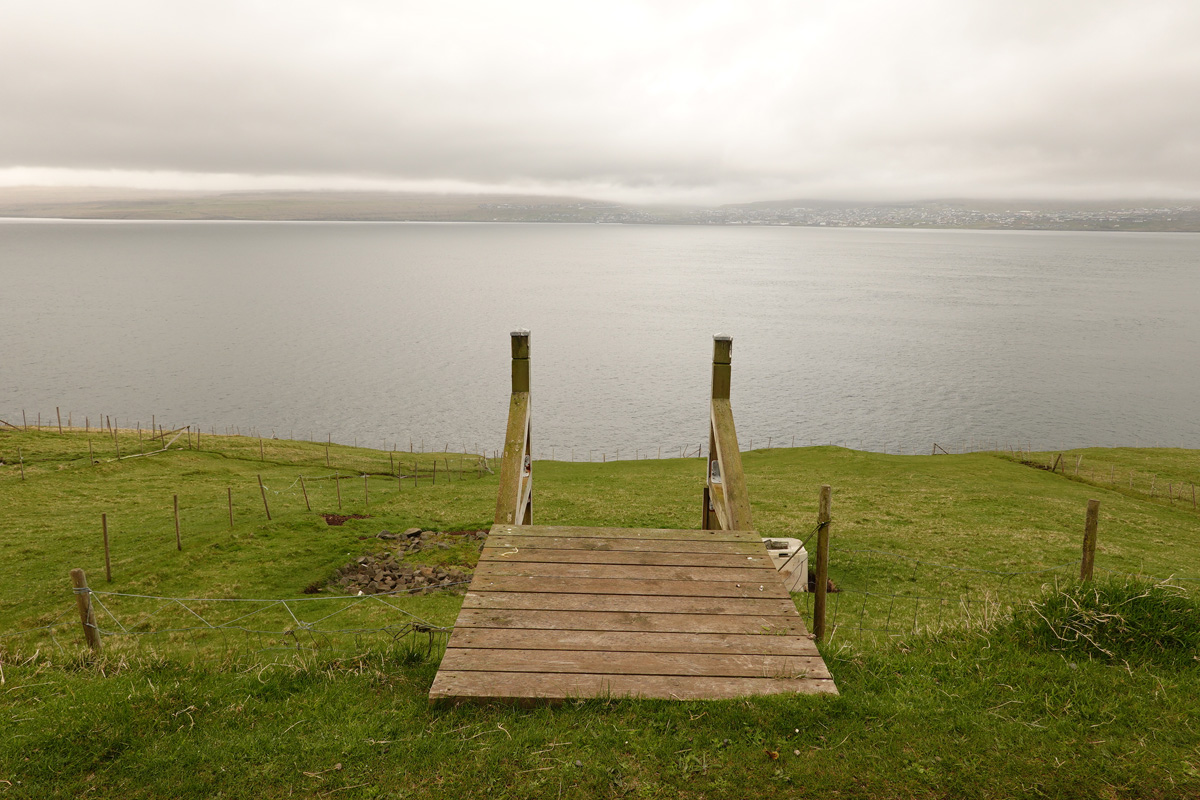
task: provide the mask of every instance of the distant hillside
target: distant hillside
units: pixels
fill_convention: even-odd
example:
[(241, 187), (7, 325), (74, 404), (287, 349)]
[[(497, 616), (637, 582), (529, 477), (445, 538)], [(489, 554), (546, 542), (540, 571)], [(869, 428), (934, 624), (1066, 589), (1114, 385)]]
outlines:
[(481, 195), (383, 192), (180, 192), (86, 188), (0, 187), (0, 217), (35, 218), (172, 220), (288, 220), (591, 223), (806, 226), (822, 227), (945, 228), (993, 229), (1200, 232), (1200, 204), (1177, 200), (1086, 202), (944, 200), (888, 203), (866, 203), (805, 200), (771, 201), (710, 207), (630, 205), (584, 198), (495, 194)]

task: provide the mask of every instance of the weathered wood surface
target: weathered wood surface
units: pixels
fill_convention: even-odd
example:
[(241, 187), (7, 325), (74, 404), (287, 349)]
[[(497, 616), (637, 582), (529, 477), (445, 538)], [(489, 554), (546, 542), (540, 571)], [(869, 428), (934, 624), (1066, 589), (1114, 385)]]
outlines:
[(710, 633), (740, 634), (770, 637), (803, 636), (807, 633), (801, 619), (776, 614), (760, 615), (715, 615), (632, 612), (521, 610), (462, 608), (457, 623), (465, 628), (487, 628), (521, 630), (566, 630), (705, 634)]
[(713, 531), (697, 530), (608, 528), (603, 527), (528, 526), (496, 524), (492, 533), (539, 538), (552, 538), (566, 536), (574, 540), (611, 539), (651, 541), (680, 541), (697, 542), (704, 541), (761, 543), (761, 538), (756, 532), (745, 530)]
[(556, 701), (578, 697), (632, 697), (711, 699), (778, 693), (836, 693), (834, 682), (772, 565), (759, 535), (749, 531), (683, 531), (494, 525), (430, 693), (431, 701), (494, 700)]
[[(731, 406), (729, 400), (714, 398), (711, 402), (711, 422), (713, 437), (717, 446), (722, 482), (720, 486), (722, 494), (721, 502), (715, 502), (721, 524), (728, 530), (744, 530), (752, 528), (750, 505)], [(718, 485), (713, 484), (710, 489)]]
[(511, 396), (505, 446), (501, 463), (498, 498), (495, 518), (496, 522), (519, 522), (517, 515), (523, 513), (525, 496), (527, 489), (524, 471), (524, 458), (527, 447), (527, 438), (530, 421), (530, 392), (513, 392)]
[(713, 539), (691, 542), (654, 539), (617, 539), (557, 537), (537, 537), (497, 534), (494, 539), (489, 538), (489, 546), (504, 550), (537, 549), (552, 549), (616, 551), (712, 553), (739, 554), (750, 556), (763, 554), (764, 546), (756, 542), (742, 541), (725, 541)]
[[(518, 548), (518, 552), (511, 552), (512, 548), (500, 548), (490, 541), (484, 551), (485, 559), (482, 563), (486, 566), (499, 566), (512, 563), (530, 564), (535, 563), (629, 565), (638, 565), (667, 567), (674, 566), (745, 568), (774, 568), (768, 555), (737, 553), (728, 554), (710, 553), (683, 553), (671, 551), (614, 551)], [(505, 550), (504, 559), (496, 559), (499, 550)]]
[(805, 678), (740, 678), (730, 677), (631, 675), (604, 673), (599, 674), (488, 672), (439, 670), (431, 695), (433, 699), (489, 701), (559, 701), (575, 698), (654, 698), (684, 700), (730, 699), (754, 695), (783, 694), (837, 694), (833, 680)]
[(728, 582), (741, 583), (774, 581), (775, 570), (767, 565), (756, 567), (665, 566), (632, 564), (621, 564), (618, 572), (610, 564), (559, 562), (505, 562), (484, 562), (476, 570), (476, 576), (496, 577), (507, 576), (595, 579), (619, 575), (623, 580)]

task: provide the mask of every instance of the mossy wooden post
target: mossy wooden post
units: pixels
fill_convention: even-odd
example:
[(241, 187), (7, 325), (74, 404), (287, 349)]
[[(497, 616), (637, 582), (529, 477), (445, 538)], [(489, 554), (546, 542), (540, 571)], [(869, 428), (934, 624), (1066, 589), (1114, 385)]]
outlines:
[(179, 515), (179, 507), (177, 494), (173, 496), (175, 530), (177, 542), (177, 550), (182, 551)]
[(261, 475), (258, 475), (257, 477), (267, 519), (271, 522), (271, 517), (267, 500), (267, 497), (265, 493), (265, 487), (261, 479)]
[(1098, 524), (1098, 516), (1100, 501), (1095, 499), (1089, 499), (1087, 508), (1080, 577), (1081, 581), (1089, 581), (1093, 580), (1093, 574)]
[(516, 330), (511, 333), (511, 378), (512, 386), (504, 452), (500, 472), (498, 500), (494, 522), (501, 524), (532, 525), (532, 467), (531, 412), (530, 335), (529, 330)]
[(109, 537), (108, 533), (106, 513), (102, 513), (102, 529), (104, 552), (105, 557), (106, 577), (107, 582), (112, 583), (112, 576), (110, 556)]
[(82, 569), (77, 568), (70, 571), (70, 575), (76, 598), (84, 635), (88, 645), (95, 652), (99, 652), (101, 648), (101, 641), (94, 611), (90, 598), (90, 590), (87, 585), (85, 573)]
[(828, 580), (829, 541), (831, 522), (831, 486), (822, 484), (819, 494), (817, 541), (813, 611), (813, 634), (817, 641), (824, 641), (826, 633), (826, 603)]
[(709, 530), (752, 530), (750, 507), (730, 401), (732, 337), (717, 333), (714, 337), (708, 464), (706, 486), (702, 498), (702, 528)]

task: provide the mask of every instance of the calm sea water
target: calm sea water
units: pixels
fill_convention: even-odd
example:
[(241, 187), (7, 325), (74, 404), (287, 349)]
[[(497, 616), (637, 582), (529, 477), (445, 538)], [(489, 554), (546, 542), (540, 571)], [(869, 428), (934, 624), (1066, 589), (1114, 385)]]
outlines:
[(540, 456), (622, 458), (706, 442), (712, 333), (734, 335), (733, 404), (743, 447), (837, 442), (876, 450), (927, 452), (933, 443), (1049, 447), (1140, 443), (1200, 447), (1200, 235), (646, 226), (195, 222), (77, 222), (0, 221), (0, 419), (19, 422), (21, 415), (115, 416), (122, 426), (151, 420), (262, 433), (401, 447), (495, 449), (502, 443), (509, 385), (509, 330), (532, 329), (534, 435)]

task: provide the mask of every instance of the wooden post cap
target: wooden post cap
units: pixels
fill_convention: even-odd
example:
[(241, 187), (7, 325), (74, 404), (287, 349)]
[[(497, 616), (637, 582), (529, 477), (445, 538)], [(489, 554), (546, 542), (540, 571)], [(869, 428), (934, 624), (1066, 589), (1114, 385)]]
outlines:
[(726, 399), (730, 398), (732, 337), (724, 334), (715, 334), (712, 374), (712, 399)]
[(520, 329), (511, 332), (512, 366), (512, 392), (517, 393), (530, 391), (530, 331), (526, 329)]
[(727, 364), (731, 363), (732, 341), (732, 337), (725, 334), (718, 333), (713, 335), (714, 345), (714, 355), (713, 359), (714, 363), (718, 363)]
[(521, 358), (529, 359), (530, 355), (529, 349), (530, 331), (527, 329), (518, 329), (511, 332), (511, 338), (512, 356), (514, 359)]

